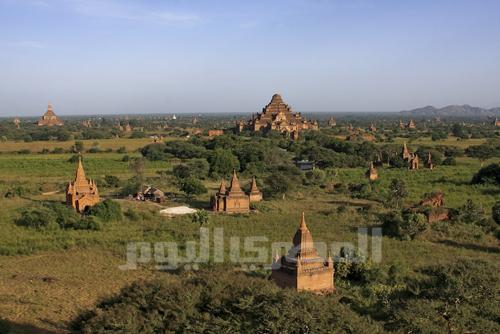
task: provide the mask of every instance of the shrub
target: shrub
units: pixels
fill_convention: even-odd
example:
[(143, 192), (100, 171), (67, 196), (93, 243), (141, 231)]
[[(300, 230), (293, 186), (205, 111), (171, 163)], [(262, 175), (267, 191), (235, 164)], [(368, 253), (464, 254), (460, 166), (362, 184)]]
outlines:
[(15, 223), (20, 226), (23, 226), (40, 230), (49, 229), (55, 229), (59, 227), (56, 215), (50, 209), (43, 207), (38, 208), (26, 208), (20, 211), (20, 217), (15, 220)]
[(123, 154), (127, 152), (126, 147), (123, 146), (119, 148), (115, 151), (118, 153)]
[(64, 149), (60, 147), (57, 147), (53, 149), (52, 152), (54, 154), (61, 154), (65, 153), (65, 150)]
[(291, 189), (292, 185), (288, 178), (281, 174), (272, 175), (267, 177), (264, 182), (265, 186), (263, 190), (264, 196), (267, 198), (273, 198), (280, 197)]
[(492, 219), (498, 224), (500, 224), (500, 201), (497, 201), (493, 207), (492, 208)]
[(371, 268), (371, 263), (363, 256), (359, 254), (356, 250), (342, 246), (339, 256), (336, 257), (334, 265), (335, 267), (335, 277), (338, 279), (345, 279), (355, 281), (365, 281)]
[(201, 181), (192, 177), (188, 177), (190, 178), (183, 179), (180, 184), (180, 190), (184, 192), (188, 197), (190, 197), (194, 195), (200, 195), (207, 192), (207, 189)]
[(147, 145), (140, 150), (141, 154), (147, 159), (153, 161), (165, 160), (167, 158), (167, 154), (165, 152), (165, 148), (166, 148), (165, 144), (161, 143), (155, 143)]
[(401, 213), (397, 212), (391, 212), (387, 214), (381, 216), (383, 225), (382, 226), (384, 234), (406, 240), (414, 238), (423, 232), (428, 228), (427, 218), (422, 214), (409, 211)]
[(97, 217), (91, 216), (85, 216), (81, 218), (74, 224), (73, 228), (76, 230), (95, 230), (93, 231), (101, 230), (102, 226), (101, 222)]
[(204, 210), (202, 209), (197, 211), (191, 215), (192, 221), (194, 223), (196, 223), (202, 226), (209, 222), (209, 216), (207, 212)]
[(472, 224), (480, 226), (486, 225), (486, 219), (483, 208), (479, 205), (475, 203), (469, 198), (464, 205), (457, 209), (453, 217), (454, 221), (466, 224)]
[[(69, 163), (76, 163), (80, 160), (79, 159), (81, 156), (77, 154), (75, 154), (71, 156), (68, 160)], [(83, 158), (82, 159), (83, 161)]]
[(408, 192), (406, 189), (406, 183), (401, 179), (392, 179), (391, 183), (389, 187), (390, 192), (390, 196), (389, 200), (394, 203), (396, 208), (399, 208), (402, 203), (404, 198), (408, 197)]
[(325, 181), (326, 177), (326, 173), (322, 170), (318, 169), (314, 169), (316, 170), (309, 171), (305, 173), (305, 176), (306, 184), (315, 185), (320, 185)]
[(233, 169), (239, 170), (239, 166), (240, 167), (238, 158), (229, 151), (220, 149), (215, 149), (209, 157), (210, 169), (210, 175), (214, 177), (221, 176), (226, 176), (230, 175)]
[(105, 222), (112, 221), (122, 221), (122, 214), (121, 205), (117, 202), (110, 199), (107, 199), (103, 201), (90, 208), (86, 213), (87, 216), (94, 216), (100, 219)]
[(172, 170), (173, 175), (179, 180), (187, 178), (191, 176), (191, 170), (187, 165), (183, 164), (178, 164), (180, 165), (175, 165)]
[(493, 163), (489, 165), (480, 169), (473, 177), (471, 181), (472, 184), (489, 184), (500, 185), (500, 165), (496, 163)]
[(442, 164), (445, 165), (454, 166), (458, 163), (456, 163), (456, 159), (454, 157), (450, 156), (444, 159)]
[(107, 187), (114, 187), (116, 188), (120, 186), (121, 182), (119, 178), (113, 175), (106, 175), (104, 179), (105, 183)]

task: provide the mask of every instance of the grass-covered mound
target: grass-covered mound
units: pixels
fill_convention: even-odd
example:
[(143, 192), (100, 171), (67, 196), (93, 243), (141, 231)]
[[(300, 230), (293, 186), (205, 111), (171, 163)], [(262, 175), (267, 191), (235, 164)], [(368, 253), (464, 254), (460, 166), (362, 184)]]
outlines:
[(81, 316), (74, 325), (84, 333), (254, 333), (375, 333), (383, 330), (368, 318), (360, 316), (346, 306), (338, 303), (338, 295), (319, 296), (308, 293), (297, 293), (291, 290), (278, 289), (272, 282), (261, 278), (251, 277), (243, 273), (237, 273), (229, 269), (217, 269), (200, 272), (184, 273), (178, 276), (167, 276), (163, 279), (145, 283), (136, 283), (124, 289), (120, 295), (105, 301), (98, 305), (97, 309)]

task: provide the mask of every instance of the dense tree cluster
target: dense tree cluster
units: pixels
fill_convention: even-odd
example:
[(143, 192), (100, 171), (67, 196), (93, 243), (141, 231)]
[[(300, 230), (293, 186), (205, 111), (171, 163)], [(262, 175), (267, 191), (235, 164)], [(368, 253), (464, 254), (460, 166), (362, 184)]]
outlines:
[(102, 302), (95, 309), (80, 315), (73, 323), (74, 328), (84, 333), (139, 333), (178, 332), (203, 333), (207, 332), (298, 333), (419, 333), (465, 332), (494, 333), (500, 330), (498, 322), (500, 303), (494, 296), (498, 294), (497, 280), (488, 264), (480, 261), (461, 259), (448, 265), (432, 265), (417, 269), (413, 272), (402, 271), (399, 266), (391, 266), (387, 269), (376, 268), (365, 262), (350, 261), (359, 256), (345, 249), (337, 261), (337, 292), (331, 295), (319, 295), (278, 288), (270, 281), (226, 268), (214, 268), (207, 270), (170, 275), (150, 282), (138, 282), (122, 290), (120, 294)]

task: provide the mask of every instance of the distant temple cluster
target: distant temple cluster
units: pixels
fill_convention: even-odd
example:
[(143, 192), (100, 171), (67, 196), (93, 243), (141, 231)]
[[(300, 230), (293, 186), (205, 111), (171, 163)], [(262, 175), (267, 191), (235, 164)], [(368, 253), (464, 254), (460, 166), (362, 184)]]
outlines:
[(295, 140), (299, 138), (299, 132), (303, 130), (319, 130), (319, 126), (317, 121), (308, 121), (299, 113), (293, 112), (290, 106), (283, 102), (282, 97), (278, 94), (274, 94), (269, 104), (264, 107), (261, 113), (254, 114), (250, 120), (245, 123), (244, 121), (237, 122), (236, 127), (237, 132), (242, 132), (246, 129), (256, 132), (261, 131), (266, 132), (272, 130), (280, 132), (288, 135)]
[[(406, 144), (406, 142), (404, 142), (402, 152), (402, 157), (408, 164), (408, 168), (411, 170), (416, 170), (420, 168), (420, 160), (417, 154), (416, 153), (412, 153), (408, 148)], [(430, 152), (428, 152), (427, 160), (424, 166), (430, 169), (434, 169), (434, 164), (432, 160), (432, 156)]]
[(68, 206), (72, 206), (77, 212), (82, 213), (89, 208), (99, 203), (100, 199), (99, 194), (95, 180), (87, 180), (85, 174), (82, 162), (80, 157), (78, 162), (78, 166), (76, 172), (75, 180), (73, 182), (69, 182), (66, 188), (66, 202)]
[(334, 265), (333, 260), (330, 255), (327, 260), (319, 256), (317, 251), (314, 245), (311, 233), (306, 225), (304, 212), (299, 227), (293, 238), (293, 247), (289, 250), (287, 255), (283, 256), (276, 255), (272, 265), (272, 273), (271, 277), (279, 287), (290, 288), (300, 291), (311, 291), (320, 293), (331, 292), (335, 290), (334, 283)]
[(411, 118), (407, 124), (403, 123), (400, 119), (399, 124), (400, 129), (416, 129), (416, 125), (414, 121)]
[(402, 153), (402, 157), (408, 164), (408, 168), (412, 170), (416, 170), (419, 169), (419, 158), (417, 154), (410, 152), (405, 142), (404, 141)]
[(51, 104), (48, 104), (47, 110), (38, 122), (38, 126), (62, 126), (64, 123), (56, 116), (54, 112)]
[(250, 212), (250, 202), (258, 202), (262, 200), (262, 194), (257, 187), (255, 176), (252, 180), (249, 194), (245, 193), (241, 188), (236, 172), (234, 170), (233, 173), (229, 189), (226, 189), (225, 181), (222, 178), (218, 192), (213, 196), (211, 198), (211, 206), (214, 212), (239, 213)]

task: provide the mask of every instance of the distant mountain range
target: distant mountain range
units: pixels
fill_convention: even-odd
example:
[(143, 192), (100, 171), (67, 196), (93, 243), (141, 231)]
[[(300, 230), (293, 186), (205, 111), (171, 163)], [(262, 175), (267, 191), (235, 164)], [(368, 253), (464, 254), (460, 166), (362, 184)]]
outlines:
[(407, 117), (474, 117), (500, 117), (500, 107), (496, 108), (486, 109), (478, 107), (473, 107), (469, 105), (451, 105), (441, 108), (436, 108), (432, 106), (428, 106), (407, 111), (400, 111), (401, 115)]

